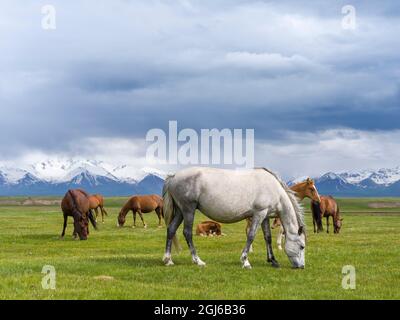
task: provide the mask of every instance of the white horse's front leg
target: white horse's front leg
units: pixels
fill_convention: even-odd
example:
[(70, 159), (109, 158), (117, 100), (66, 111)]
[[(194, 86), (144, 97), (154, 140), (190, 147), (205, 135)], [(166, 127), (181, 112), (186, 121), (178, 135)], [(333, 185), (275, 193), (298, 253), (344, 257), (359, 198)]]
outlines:
[(284, 250), (282, 248), (282, 237), (283, 239), (284, 230), (282, 226), (281, 226), (278, 233), (277, 240), (278, 249), (280, 250)]
[(247, 240), (246, 245), (242, 252), (242, 254), (240, 259), (242, 263), (242, 267), (247, 269), (251, 269), (251, 265), (248, 259), (248, 254), (250, 250), (252, 243), (253, 242), (258, 228), (261, 220), (261, 217), (257, 215), (252, 217), (251, 224), (247, 234)]
[(163, 261), (166, 266), (171, 266), (175, 264), (173, 262), (170, 254), (164, 254)]
[(205, 266), (206, 264), (205, 262), (201, 260), (199, 256), (195, 255), (197, 256), (193, 256), (192, 259), (193, 263), (199, 266)]

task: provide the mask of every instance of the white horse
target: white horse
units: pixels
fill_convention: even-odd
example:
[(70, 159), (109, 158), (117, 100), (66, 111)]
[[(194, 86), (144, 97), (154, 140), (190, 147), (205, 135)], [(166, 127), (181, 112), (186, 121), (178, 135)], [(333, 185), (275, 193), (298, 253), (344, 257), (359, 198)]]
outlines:
[(193, 262), (200, 266), (206, 265), (198, 256), (192, 240), (192, 232), (195, 210), (198, 209), (210, 219), (224, 223), (234, 223), (249, 217), (253, 218), (247, 237), (247, 242), (241, 256), (241, 261), (244, 268), (252, 268), (248, 259), (248, 253), (258, 228), (261, 224), (267, 246), (267, 261), (275, 267), (280, 267), (273, 254), (271, 242), (270, 218), (278, 215), (282, 222), (286, 235), (285, 251), (294, 268), (305, 268), (305, 240), (303, 215), (303, 210), (293, 192), (272, 172), (263, 168), (248, 170), (229, 170), (200, 167), (193, 168), (185, 169), (166, 179), (163, 190), (164, 208), (164, 217), (168, 227), (167, 232), (166, 250), (163, 260), (166, 265), (173, 265), (171, 257), (171, 249), (172, 243), (178, 246), (175, 234), (180, 224), (184, 221), (184, 228), (183, 232), (191, 252)]

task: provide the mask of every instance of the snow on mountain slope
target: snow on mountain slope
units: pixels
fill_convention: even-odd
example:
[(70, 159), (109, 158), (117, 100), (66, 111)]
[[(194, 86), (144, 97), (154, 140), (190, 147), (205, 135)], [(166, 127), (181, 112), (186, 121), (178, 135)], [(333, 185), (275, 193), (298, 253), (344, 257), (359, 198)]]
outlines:
[(15, 184), (26, 176), (29, 172), (23, 169), (18, 168), (4, 167), (0, 167), (0, 172), (4, 178), (6, 183), (13, 184)]
[(354, 184), (358, 184), (367, 179), (370, 179), (377, 184), (382, 185), (389, 185), (394, 183), (400, 180), (400, 167), (398, 167), (389, 169), (367, 170), (354, 171), (342, 172), (338, 174), (342, 178), (349, 183)]
[(89, 163), (84, 163), (79, 166), (78, 166), (71, 169), (65, 176), (60, 179), (59, 178), (59, 182), (64, 182), (69, 181), (75, 177), (82, 174), (86, 174), (86, 175), (106, 177), (112, 180), (118, 181), (118, 178), (100, 166), (96, 166)]
[(29, 166), (27, 170), (31, 169), (32, 174), (36, 176), (45, 181), (54, 182), (63, 182), (68, 181), (78, 175), (82, 173), (88, 173), (95, 176), (104, 176), (113, 180), (117, 180), (117, 178), (104, 168), (103, 163), (91, 160), (76, 160), (68, 159), (62, 160), (59, 159), (55, 160), (48, 160), (37, 163)]
[(166, 179), (165, 178), (167, 174), (159, 170), (152, 168), (146, 167), (139, 169), (129, 165), (123, 165), (116, 167), (111, 171), (113, 175), (120, 179), (120, 180), (128, 182), (135, 182), (143, 180), (149, 174), (157, 176), (162, 179)]
[(51, 183), (62, 183), (72, 181), (77, 182), (84, 177), (95, 181), (97, 177), (104, 177), (114, 181), (130, 183), (137, 183), (144, 179), (147, 175), (153, 175), (163, 179), (166, 177), (166, 173), (156, 169), (148, 167), (140, 168), (128, 165), (115, 166), (111, 164), (99, 161), (89, 160), (59, 159), (54, 159), (50, 160), (46, 160), (19, 168), (7, 167), (0, 167), (0, 173), (6, 183), (15, 184), (28, 175), (38, 180)]

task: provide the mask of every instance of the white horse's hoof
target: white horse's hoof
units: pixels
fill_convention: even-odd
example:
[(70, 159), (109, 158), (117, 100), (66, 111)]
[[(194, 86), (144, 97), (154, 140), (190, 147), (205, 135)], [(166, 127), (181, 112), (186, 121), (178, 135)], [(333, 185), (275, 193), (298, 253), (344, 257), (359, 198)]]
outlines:
[(199, 266), (204, 266), (207, 264), (200, 259), (201, 258), (197, 258), (193, 260), (193, 263)]
[(169, 260), (166, 262), (165, 261), (165, 266), (173, 266), (174, 264), (172, 260), (171, 259)]
[(174, 265), (173, 260), (172, 262), (171, 256), (164, 256), (163, 259), (163, 261), (166, 266), (170, 266)]
[(278, 249), (282, 251), (283, 250), (282, 246), (278, 246)]
[(137, 227), (133, 225), (132, 227), (133, 229)]
[(147, 225), (144, 225), (144, 229), (147, 229)]
[(247, 269), (252, 269), (251, 264), (250, 265), (249, 261), (245, 261), (243, 264), (242, 268)]

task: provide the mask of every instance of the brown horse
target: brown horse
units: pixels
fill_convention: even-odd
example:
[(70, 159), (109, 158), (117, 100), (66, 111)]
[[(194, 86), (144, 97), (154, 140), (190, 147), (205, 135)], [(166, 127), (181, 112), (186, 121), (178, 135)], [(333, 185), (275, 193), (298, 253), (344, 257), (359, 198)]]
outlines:
[[(301, 201), (305, 198), (308, 198), (317, 203), (320, 201), (320, 197), (318, 193), (317, 189), (313, 180), (308, 177), (305, 181), (295, 184), (289, 188), (296, 193), (297, 198)], [(276, 217), (273, 222), (271, 227), (273, 228), (280, 227), (279, 233), (277, 239), (278, 248), (282, 251), (282, 238), (284, 231), (279, 217)], [(248, 232), (251, 224), (251, 220), (252, 219), (248, 218), (246, 228), (246, 235)]]
[(203, 221), (197, 225), (196, 231), (196, 235), (205, 236), (215, 236), (213, 235), (219, 236), (223, 235), (222, 230), (221, 224), (218, 223), (214, 221)]
[[(320, 196), (321, 200), (319, 203), (314, 201), (311, 202), (311, 210), (313, 215), (314, 233), (317, 232), (323, 231), (322, 220), (323, 217), (326, 217), (327, 229), (327, 233), (329, 233), (329, 217), (332, 217), (334, 229), (334, 233), (339, 233), (340, 229), (341, 229), (342, 225), (343, 218), (340, 217), (340, 212), (339, 207), (337, 203), (332, 196)], [(316, 224), (318, 228), (316, 229)]]
[(78, 234), (80, 240), (86, 240), (89, 233), (89, 226), (88, 221), (89, 219), (95, 229), (97, 229), (96, 223), (94, 218), (93, 213), (90, 209), (88, 194), (84, 190), (78, 189), (73, 190), (68, 190), (61, 202), (61, 208), (63, 212), (64, 220), (63, 228), (61, 238), (63, 238), (65, 234), (67, 223), (68, 216), (72, 216), (74, 220), (74, 230), (73, 235), (76, 239)]
[(96, 223), (99, 212), (98, 211), (99, 208), (102, 216), (102, 223), (104, 223), (104, 215), (108, 216), (108, 214), (104, 207), (104, 200), (103, 196), (99, 194), (97, 194), (89, 196), (90, 208), (90, 209), (94, 209), (96, 214)]
[(155, 211), (158, 217), (159, 221), (159, 227), (161, 227), (161, 221), (164, 216), (163, 213), (163, 199), (159, 196), (154, 194), (152, 195), (144, 195), (134, 196), (129, 199), (123, 207), (120, 212), (118, 216), (117, 226), (122, 227), (125, 222), (127, 213), (132, 209), (133, 215), (133, 228), (137, 227), (136, 226), (136, 213), (138, 213), (143, 223), (144, 228), (148, 227), (147, 226), (144, 221), (142, 213), (147, 213)]

